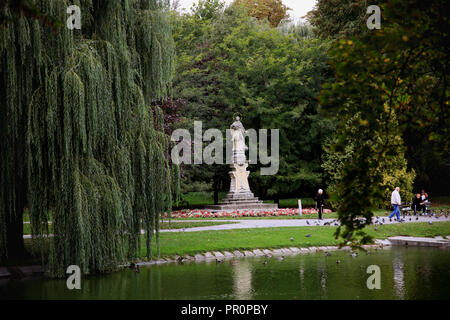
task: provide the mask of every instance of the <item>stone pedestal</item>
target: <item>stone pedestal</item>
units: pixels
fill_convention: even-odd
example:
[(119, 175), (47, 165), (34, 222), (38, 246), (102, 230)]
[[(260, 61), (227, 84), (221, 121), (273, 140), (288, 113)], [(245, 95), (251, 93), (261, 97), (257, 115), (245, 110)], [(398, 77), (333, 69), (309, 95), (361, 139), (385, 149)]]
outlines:
[(251, 192), (248, 181), (249, 171), (247, 171), (248, 163), (242, 163), (244, 164), (233, 163), (231, 166), (231, 170), (229, 173), (231, 180), (229, 193), (227, 195), (218, 205), (208, 206), (204, 208), (213, 212), (216, 211), (253, 210), (274, 210), (278, 209), (278, 204), (265, 204), (260, 200)]
[(248, 181), (248, 177), (251, 172), (247, 171), (248, 163), (240, 164), (235, 163), (231, 165), (232, 172), (231, 170), (229, 173), (231, 180), (229, 196), (238, 195), (244, 195), (253, 196), (253, 194), (251, 193)]

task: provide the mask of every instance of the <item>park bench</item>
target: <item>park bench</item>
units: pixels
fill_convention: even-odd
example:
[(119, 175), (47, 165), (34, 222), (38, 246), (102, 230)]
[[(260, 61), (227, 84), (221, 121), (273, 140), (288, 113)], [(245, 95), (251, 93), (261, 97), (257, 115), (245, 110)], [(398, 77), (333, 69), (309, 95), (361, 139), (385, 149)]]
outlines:
[[(407, 215), (421, 213), (421, 211), (417, 210), (417, 213), (412, 207), (412, 202), (410, 203), (405, 203), (400, 206), (401, 209), (400, 209), (403, 215)], [(425, 205), (425, 214), (429, 215), (432, 211), (432, 204), (430, 201), (426, 201), (424, 205)]]
[(411, 210), (414, 214), (414, 212), (411, 207), (412, 204), (410, 203), (404, 203), (400, 205), (400, 211), (403, 216), (408, 215), (409, 215), (411, 214)]
[(431, 214), (432, 212), (432, 203), (429, 201), (427, 201), (424, 203), (425, 207), (425, 213), (427, 214)]

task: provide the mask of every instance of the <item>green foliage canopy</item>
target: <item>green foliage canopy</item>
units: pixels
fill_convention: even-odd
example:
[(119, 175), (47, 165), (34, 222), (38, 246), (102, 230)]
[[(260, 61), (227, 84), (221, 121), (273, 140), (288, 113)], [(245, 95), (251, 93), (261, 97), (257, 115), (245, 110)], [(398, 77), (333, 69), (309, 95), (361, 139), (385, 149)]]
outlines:
[[(398, 154), (404, 152), (400, 137), (406, 126), (420, 126), (429, 129), (428, 139), (439, 141), (442, 148), (442, 152), (448, 156), (449, 135), (448, 96), (449, 49), (447, 45), (449, 38), (448, 20), (445, 14), (446, 1), (435, 0), (426, 3), (416, 0), (392, 0), (382, 6), (383, 19), (382, 29), (365, 33), (351, 38), (338, 40), (330, 52), (332, 65), (336, 74), (335, 82), (326, 85), (321, 95), (321, 100), (325, 109), (332, 114), (339, 114), (340, 120), (338, 140), (334, 150), (344, 152), (349, 136), (356, 136), (352, 159), (343, 166), (343, 173), (341, 181), (338, 185), (338, 195), (340, 199), (339, 216), (343, 224), (336, 234), (355, 241), (358, 236), (363, 243), (371, 240), (361, 230), (369, 223), (379, 198), (383, 197), (383, 174), (377, 170), (380, 162), (394, 161)], [(352, 130), (346, 129), (346, 124), (356, 113), (360, 113), (359, 125), (352, 126)]]
[(288, 11), (292, 10), (283, 4), (282, 0), (235, 0), (232, 4), (237, 6), (241, 6), (245, 8), (249, 16), (253, 17), (261, 21), (267, 21), (271, 27), (278, 27), (282, 21), (289, 17)]
[[(225, 130), (233, 119), (233, 114), (241, 114), (246, 128), (265, 129), (280, 129), (280, 172), (274, 177), (262, 177), (257, 173), (258, 167), (251, 167), (253, 188), (262, 197), (298, 196), (299, 192), (310, 192), (322, 182), (320, 159), (325, 138), (333, 131), (332, 121), (324, 119), (319, 113), (317, 97), (321, 86), (329, 76), (326, 53), (329, 46), (327, 41), (312, 39), (308, 33), (304, 39), (301, 32), (289, 33), (286, 28), (279, 30), (249, 18), (245, 11), (241, 7), (231, 6), (223, 12), (219, 11), (212, 19), (201, 19), (195, 14), (174, 17), (174, 36), (177, 47), (177, 69), (174, 81), (174, 93), (176, 97), (185, 99), (187, 103), (184, 113), (186, 126), (192, 126), (193, 120), (204, 121), (204, 128), (217, 128)], [(223, 180), (229, 181), (226, 165), (222, 171), (216, 165), (208, 169), (203, 166), (194, 180), (211, 178), (219, 172)], [(186, 168), (188, 173), (197, 169)]]

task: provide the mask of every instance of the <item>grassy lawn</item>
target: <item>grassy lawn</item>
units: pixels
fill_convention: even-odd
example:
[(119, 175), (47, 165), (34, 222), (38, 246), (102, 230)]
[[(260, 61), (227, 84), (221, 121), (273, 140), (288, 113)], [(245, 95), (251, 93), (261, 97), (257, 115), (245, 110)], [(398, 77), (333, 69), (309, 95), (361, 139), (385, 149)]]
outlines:
[[(168, 256), (190, 254), (190, 255), (201, 252), (216, 251), (245, 250), (260, 248), (261, 249), (281, 248), (294, 246), (299, 247), (321, 246), (336, 245), (341, 243), (333, 237), (336, 227), (291, 227), (285, 228), (243, 229), (219, 231), (211, 231), (180, 233), (164, 233), (160, 234), (161, 254), (162, 257)], [(427, 237), (442, 236), (450, 235), (450, 222), (435, 222), (432, 226), (427, 223), (398, 224), (378, 226), (378, 231), (375, 231), (373, 226), (366, 229), (366, 232), (378, 239), (384, 239), (391, 236), (403, 235)], [(142, 249), (142, 257), (146, 256), (146, 250)], [(307, 239), (306, 234), (312, 234)], [(292, 236), (295, 241), (290, 241)], [(156, 247), (153, 252), (156, 253)]]
[[(213, 192), (188, 192), (190, 193), (182, 194), (182, 201), (186, 202), (188, 206), (197, 206), (214, 205), (214, 199)], [(219, 200), (220, 200), (225, 197), (227, 193), (225, 192), (219, 192)]]
[[(26, 235), (30, 235), (31, 233), (31, 225), (28, 223), (23, 225), (23, 234)], [(49, 228), (49, 233), (52, 233), (53, 231), (53, 227), (50, 223)]]
[[(334, 238), (334, 234), (336, 227), (288, 227), (284, 228), (244, 229), (217, 231), (168, 233), (160, 233), (160, 243), (161, 257), (168, 257), (176, 255), (194, 254), (211, 251), (225, 251), (258, 249), (271, 249), (289, 247), (301, 247), (338, 245), (341, 242)], [(373, 226), (366, 228), (366, 232), (378, 239), (385, 239), (388, 237), (401, 235), (406, 236), (416, 236), (425, 237), (446, 236), (450, 235), (450, 221), (436, 222), (432, 225), (425, 223), (394, 224), (390, 225), (377, 226), (378, 230), (376, 232)], [(31, 257), (19, 263), (24, 264), (28, 264), (39, 263), (39, 258), (34, 257)], [(25, 245), (31, 253), (32, 246), (31, 239), (25, 239)], [(146, 253), (145, 248), (142, 248), (141, 257), (145, 259)], [(17, 261), (10, 261), (11, 266), (18, 263)], [(156, 258), (156, 248), (154, 247), (154, 258)], [(306, 238), (307, 233), (312, 235)], [(200, 224), (204, 226), (205, 222)]]
[[(186, 228), (202, 227), (209, 226), (228, 224), (233, 224), (233, 222), (227, 222), (223, 221), (221, 222), (209, 221), (201, 222), (197, 222), (193, 221), (195, 222), (162, 222), (160, 225), (160, 229), (163, 230), (181, 229)], [(29, 224), (24, 224), (24, 234), (27, 235), (31, 234), (31, 225)], [(49, 226), (50, 233), (53, 231), (51, 223)]]
[[(280, 199), (279, 203), (279, 207), (282, 208), (298, 208), (298, 200), (300, 199)], [(302, 198), (302, 207), (314, 207), (315, 203), (315, 201), (311, 198)], [(265, 200), (264, 203), (274, 203), (274, 201), (272, 200)]]
[(450, 208), (450, 196), (442, 196), (440, 197), (436, 197), (430, 198), (430, 200), (433, 204), (434, 206), (439, 207), (445, 207), (446, 209)]

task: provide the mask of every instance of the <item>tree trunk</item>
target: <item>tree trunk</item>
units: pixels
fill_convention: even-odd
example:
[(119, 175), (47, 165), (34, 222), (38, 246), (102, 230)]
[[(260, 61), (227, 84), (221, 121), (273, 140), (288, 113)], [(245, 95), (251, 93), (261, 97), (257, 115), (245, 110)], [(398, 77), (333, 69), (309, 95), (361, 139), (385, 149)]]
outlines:
[(16, 215), (12, 215), (6, 214), (6, 236), (7, 246), (6, 244), (8, 259), (17, 258), (21, 258), (25, 256), (24, 242), (23, 237), (23, 213), (18, 214)]
[(4, 213), (5, 215), (6, 239), (6, 253), (8, 259), (13, 259), (24, 258), (26, 254), (24, 246), (23, 231), (23, 213), (26, 201), (26, 186), (23, 179), (16, 173), (15, 198), (14, 205), (14, 209), (15, 213), (8, 210)]
[(25, 148), (26, 117), (22, 117), (19, 126), (20, 136), (12, 142), (14, 149), (13, 161), (9, 165), (6, 173), (8, 176), (7, 181), (9, 181), (8, 186), (11, 190), (6, 189), (7, 197), (13, 201), (14, 208), (7, 209), (5, 213), (6, 239), (6, 251), (8, 259), (24, 258), (26, 254), (24, 246), (23, 231), (23, 214), (27, 199), (27, 186), (26, 169), (24, 168)]
[(219, 201), (219, 190), (218, 186), (219, 184), (218, 177), (214, 177), (213, 185), (214, 193), (214, 204), (217, 205)]

